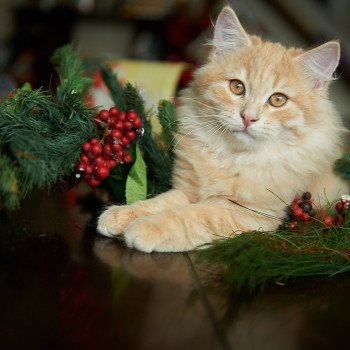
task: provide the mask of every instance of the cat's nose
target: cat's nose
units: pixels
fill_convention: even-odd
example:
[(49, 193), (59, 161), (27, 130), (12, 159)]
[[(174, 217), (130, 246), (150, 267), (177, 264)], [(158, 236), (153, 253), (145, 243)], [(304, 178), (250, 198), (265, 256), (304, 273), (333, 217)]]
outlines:
[(244, 124), (245, 128), (247, 128), (252, 124), (259, 120), (259, 117), (255, 114), (246, 111), (242, 111), (240, 114)]

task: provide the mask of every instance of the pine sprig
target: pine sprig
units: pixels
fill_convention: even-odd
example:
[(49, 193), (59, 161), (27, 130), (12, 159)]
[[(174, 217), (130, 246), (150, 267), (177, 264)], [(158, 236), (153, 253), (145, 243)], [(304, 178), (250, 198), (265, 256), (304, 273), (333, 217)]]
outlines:
[(172, 158), (167, 154), (167, 150), (163, 147), (157, 141), (153, 133), (152, 127), (150, 122), (147, 118), (143, 120), (144, 132), (144, 136), (140, 139), (139, 144), (141, 148), (144, 153), (145, 160), (148, 167), (149, 178), (148, 179), (148, 190), (149, 194), (153, 195), (167, 191), (171, 186)]
[(350, 223), (349, 216), (341, 227), (326, 228), (322, 223), (316, 223), (305, 226), (305, 232), (293, 232), (282, 229), (275, 232), (251, 232), (243, 233), (232, 238), (220, 240), (214, 243), (207, 249), (200, 252), (200, 257), (205, 261), (217, 264), (222, 272), (223, 277), (235, 291), (247, 290), (251, 292), (258, 288), (262, 288), (269, 283), (285, 283), (291, 279), (310, 276), (333, 276), (350, 271)]
[(162, 134), (161, 134), (163, 141), (168, 147), (171, 152), (172, 149), (175, 132), (177, 131), (177, 126), (175, 118), (176, 106), (171, 102), (166, 100), (162, 100), (159, 104), (158, 109), (158, 118), (162, 128)]
[[(57, 95), (57, 100), (63, 103), (67, 103), (71, 99), (71, 95), (77, 94), (81, 94), (89, 87), (91, 83), (91, 79), (84, 76), (84, 67), (83, 62), (80, 57), (78, 53), (73, 49), (72, 45), (69, 44), (55, 50), (51, 58), (51, 61), (55, 66), (60, 78), (60, 84), (58, 88)], [(72, 98), (73, 101), (77, 99)]]
[[(33, 91), (27, 88), (15, 90), (12, 97), (4, 101), (0, 106), (0, 155), (5, 156), (12, 161), (7, 164), (6, 172), (16, 174), (18, 190), (16, 193), (17, 199), (12, 201), (2, 199), (3, 205), (13, 209), (26, 194), (34, 187), (42, 188), (51, 186), (58, 182), (71, 172), (79, 157), (82, 143), (98, 133), (92, 117), (93, 111), (84, 104), (83, 93), (89, 81), (83, 76), (82, 61), (69, 45), (55, 51), (53, 61), (58, 65), (57, 69), (60, 75), (60, 82), (55, 95), (40, 89)], [(5, 198), (7, 195), (4, 187), (0, 187), (0, 198)]]

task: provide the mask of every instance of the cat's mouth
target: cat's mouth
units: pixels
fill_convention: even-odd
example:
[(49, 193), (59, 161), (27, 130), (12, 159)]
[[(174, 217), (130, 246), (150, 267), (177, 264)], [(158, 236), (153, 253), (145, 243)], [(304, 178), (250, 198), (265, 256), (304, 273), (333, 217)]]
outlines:
[(235, 134), (245, 135), (250, 137), (254, 137), (254, 136), (249, 128), (242, 127), (244, 128), (240, 129), (232, 129), (232, 132)]

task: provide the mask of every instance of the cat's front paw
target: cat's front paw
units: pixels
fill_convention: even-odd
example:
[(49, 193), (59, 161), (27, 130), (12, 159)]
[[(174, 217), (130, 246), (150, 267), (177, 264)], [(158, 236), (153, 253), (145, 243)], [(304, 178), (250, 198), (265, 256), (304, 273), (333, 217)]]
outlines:
[(122, 234), (124, 230), (130, 223), (133, 220), (138, 216), (137, 211), (130, 206), (111, 206), (99, 216), (97, 227), (97, 231), (101, 234), (108, 237), (113, 237)]
[(125, 229), (124, 234), (126, 245), (131, 248), (134, 248), (141, 251), (149, 253), (153, 251), (158, 252), (179, 252), (192, 250), (201, 244), (207, 243), (210, 239), (198, 236), (195, 232), (187, 232), (183, 225), (180, 224), (175, 218), (165, 214), (159, 214), (150, 216), (139, 218), (134, 221)]

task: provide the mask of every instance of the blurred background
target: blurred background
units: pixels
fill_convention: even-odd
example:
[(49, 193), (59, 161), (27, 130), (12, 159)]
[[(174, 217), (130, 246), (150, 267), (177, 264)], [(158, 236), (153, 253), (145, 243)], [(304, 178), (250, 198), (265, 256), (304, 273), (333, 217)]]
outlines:
[(350, 23), (349, 19), (350, 2), (345, 0), (189, 0), (0, 0), (0, 96), (6, 96), (8, 91), (28, 81), (35, 88), (42, 86), (48, 88), (54, 73), (49, 59), (54, 49), (72, 41), (79, 49), (84, 58), (91, 60), (107, 60), (130, 59), (175, 62), (187, 62), (198, 66), (205, 60), (207, 53), (205, 43), (212, 35), (212, 24), (221, 8), (229, 2), (234, 8), (247, 31), (284, 44), (288, 46), (310, 46), (319, 44), (332, 39), (340, 39), (342, 47), (342, 60), (338, 71), (339, 79), (332, 87), (332, 97), (335, 101), (346, 122), (350, 124)]

